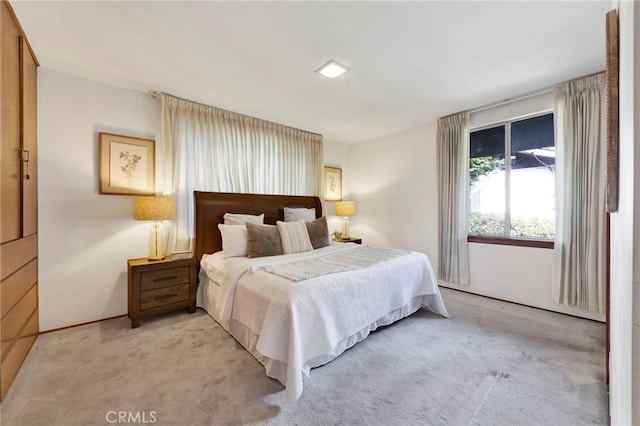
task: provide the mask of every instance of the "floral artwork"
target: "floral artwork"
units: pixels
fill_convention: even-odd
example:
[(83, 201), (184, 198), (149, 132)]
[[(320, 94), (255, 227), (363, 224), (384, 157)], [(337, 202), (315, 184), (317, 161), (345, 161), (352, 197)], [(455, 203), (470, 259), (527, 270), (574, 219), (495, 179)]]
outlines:
[(328, 174), (328, 179), (327, 186), (328, 184), (329, 193), (336, 193), (337, 191), (337, 178), (334, 174), (330, 174), (329, 176)]
[(147, 175), (146, 167), (146, 163), (140, 160), (144, 157), (148, 157), (147, 151), (147, 147), (111, 141), (110, 146), (110, 186), (118, 188), (128, 188), (138, 190), (144, 190), (147, 185), (146, 179)]
[(131, 153), (127, 150), (128, 151), (120, 152), (120, 158), (125, 163), (121, 166), (121, 170), (128, 179), (132, 178), (133, 174), (136, 170), (139, 161), (143, 157), (140, 155)]
[(100, 193), (125, 194), (153, 194), (155, 190), (155, 153), (153, 140), (135, 138), (104, 133), (100, 133), (100, 152), (101, 156)]
[(324, 199), (330, 201), (342, 201), (342, 171), (340, 168), (330, 167), (325, 166), (324, 171), (325, 188)]

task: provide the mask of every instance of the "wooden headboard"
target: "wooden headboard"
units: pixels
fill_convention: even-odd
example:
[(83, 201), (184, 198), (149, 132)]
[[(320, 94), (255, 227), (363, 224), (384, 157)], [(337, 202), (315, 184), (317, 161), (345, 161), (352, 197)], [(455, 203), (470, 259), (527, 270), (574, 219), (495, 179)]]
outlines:
[(222, 250), (222, 244), (221, 235), (217, 225), (223, 223), (223, 217), (225, 213), (251, 214), (256, 215), (264, 213), (264, 224), (275, 224), (279, 220), (284, 220), (284, 207), (296, 207), (315, 208), (316, 218), (322, 217), (322, 205), (318, 196), (297, 196), (210, 192), (194, 191), (195, 207), (195, 242), (194, 249), (196, 258), (199, 262), (203, 254), (213, 253)]

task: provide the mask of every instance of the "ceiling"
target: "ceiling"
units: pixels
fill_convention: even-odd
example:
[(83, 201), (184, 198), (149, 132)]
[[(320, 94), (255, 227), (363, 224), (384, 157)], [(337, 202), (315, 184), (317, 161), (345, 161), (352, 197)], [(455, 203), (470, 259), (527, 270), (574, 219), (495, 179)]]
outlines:
[[(605, 12), (611, 8), (611, 1), (496, 1), (353, 2), (131, 1), (10, 1), (29, 39), (41, 66), (142, 91), (158, 91), (325, 135), (326, 139), (349, 143), (369, 140), (431, 122), (437, 117), (479, 107), (605, 69)], [(351, 71), (332, 81), (313, 72), (331, 58), (347, 66)]]

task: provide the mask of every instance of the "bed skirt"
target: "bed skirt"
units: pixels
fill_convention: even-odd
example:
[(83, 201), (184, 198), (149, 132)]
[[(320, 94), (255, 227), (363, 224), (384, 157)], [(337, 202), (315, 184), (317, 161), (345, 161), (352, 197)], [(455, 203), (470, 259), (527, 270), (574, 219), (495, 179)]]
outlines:
[[(201, 274), (201, 280), (197, 294), (197, 306), (202, 308), (264, 366), (267, 376), (276, 379), (285, 386), (287, 382), (287, 363), (275, 360), (260, 353), (256, 348), (260, 336), (254, 333), (247, 327), (235, 320), (223, 321), (213, 315), (214, 299), (218, 291), (219, 286), (207, 278), (205, 274)], [(364, 339), (373, 331), (380, 327), (391, 324), (414, 313), (424, 307), (438, 314), (440, 299), (435, 295), (416, 296), (406, 305), (388, 313), (351, 336), (340, 341), (330, 352), (306, 361), (301, 372), (304, 379), (308, 379), (311, 369), (328, 363), (353, 346)], [(286, 395), (287, 402), (293, 402), (299, 396)]]

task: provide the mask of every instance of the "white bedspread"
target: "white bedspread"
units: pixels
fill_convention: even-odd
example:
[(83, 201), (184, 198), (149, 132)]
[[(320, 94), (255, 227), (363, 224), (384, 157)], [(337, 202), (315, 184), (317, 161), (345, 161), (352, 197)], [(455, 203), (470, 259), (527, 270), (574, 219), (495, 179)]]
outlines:
[(286, 365), (286, 373), (271, 373), (286, 386), (285, 398), (288, 403), (298, 399), (303, 390), (303, 376), (308, 376), (310, 369), (329, 361), (354, 344), (363, 339), (376, 327), (398, 319), (396, 312), (413, 313), (406, 307), (415, 303), (417, 297), (420, 302), (414, 310), (424, 306), (443, 316), (448, 316), (430, 263), (423, 253), (412, 252), (376, 264), (368, 268), (330, 274), (297, 282), (293, 282), (261, 270), (262, 266), (280, 264), (358, 249), (356, 244), (336, 244), (310, 252), (259, 258), (222, 258), (221, 254), (204, 256), (201, 263), (202, 270), (217, 288), (215, 300), (207, 302), (209, 313), (228, 330), (229, 321), (237, 321), (257, 336), (255, 348), (259, 355)]

